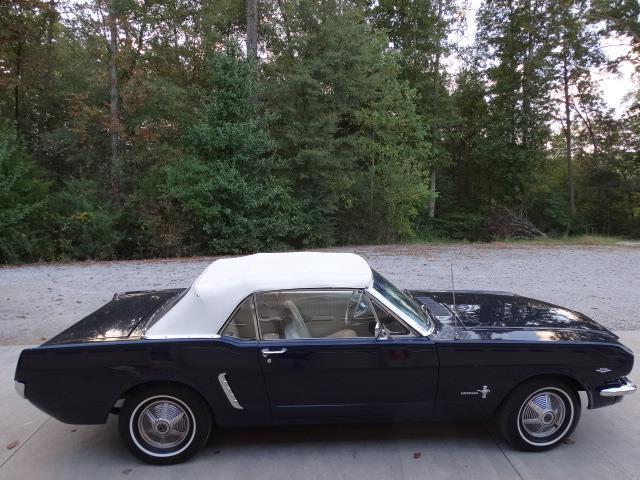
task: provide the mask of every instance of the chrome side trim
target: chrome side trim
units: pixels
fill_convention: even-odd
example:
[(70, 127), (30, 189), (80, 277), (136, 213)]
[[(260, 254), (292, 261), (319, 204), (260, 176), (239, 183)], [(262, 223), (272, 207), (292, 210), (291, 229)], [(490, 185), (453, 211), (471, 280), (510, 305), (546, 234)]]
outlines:
[(600, 390), (600, 395), (604, 397), (617, 397), (626, 395), (634, 393), (637, 389), (635, 384), (624, 377), (622, 380), (626, 383), (623, 386), (607, 388)]
[(23, 398), (25, 398), (25, 384), (17, 381), (14, 381), (14, 387), (17, 393)]
[(230, 403), (233, 408), (242, 410), (243, 408), (238, 401), (229, 384), (226, 378), (226, 373), (220, 373), (218, 376), (218, 380), (220, 384), (222, 389)]
[(222, 336), (218, 334), (201, 334), (199, 335), (144, 335), (140, 338), (151, 340), (178, 339), (218, 339)]

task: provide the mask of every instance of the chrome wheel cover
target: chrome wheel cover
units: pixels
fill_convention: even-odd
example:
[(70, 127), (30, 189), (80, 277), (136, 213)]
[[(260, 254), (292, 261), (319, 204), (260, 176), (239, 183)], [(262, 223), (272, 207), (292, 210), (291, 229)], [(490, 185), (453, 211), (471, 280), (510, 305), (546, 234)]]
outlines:
[(520, 422), (526, 434), (534, 438), (541, 439), (545, 439), (557, 433), (563, 426), (565, 422), (566, 412), (566, 408), (565, 403), (559, 395), (549, 390), (543, 390), (535, 393), (525, 401), (520, 411)]
[(141, 411), (138, 417), (137, 424), (137, 429), (142, 440), (150, 446), (160, 450), (169, 450), (183, 443), (190, 431), (191, 421), (190, 416), (182, 405), (179, 403), (167, 398), (163, 398), (152, 402), (145, 406)]

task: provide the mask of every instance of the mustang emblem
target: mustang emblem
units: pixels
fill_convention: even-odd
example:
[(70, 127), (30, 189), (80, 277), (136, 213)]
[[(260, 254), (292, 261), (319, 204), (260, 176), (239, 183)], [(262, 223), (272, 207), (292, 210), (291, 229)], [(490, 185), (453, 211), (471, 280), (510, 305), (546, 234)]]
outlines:
[(464, 391), (460, 393), (462, 396), (473, 395), (477, 395), (481, 394), (482, 398), (482, 399), (486, 399), (487, 395), (487, 394), (491, 392), (491, 391), (486, 385), (482, 387), (484, 388), (474, 391)]
[(595, 370), (596, 372), (604, 374), (605, 373), (607, 373), (611, 371), (611, 369), (603, 367)]

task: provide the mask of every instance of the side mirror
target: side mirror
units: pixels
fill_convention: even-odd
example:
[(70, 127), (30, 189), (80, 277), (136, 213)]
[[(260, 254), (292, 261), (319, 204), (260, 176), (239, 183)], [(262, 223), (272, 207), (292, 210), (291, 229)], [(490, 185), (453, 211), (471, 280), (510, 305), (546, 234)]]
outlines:
[(388, 333), (385, 327), (380, 323), (382, 322), (377, 322), (375, 326), (374, 334), (376, 339), (379, 340), (387, 340), (391, 338), (388, 334)]

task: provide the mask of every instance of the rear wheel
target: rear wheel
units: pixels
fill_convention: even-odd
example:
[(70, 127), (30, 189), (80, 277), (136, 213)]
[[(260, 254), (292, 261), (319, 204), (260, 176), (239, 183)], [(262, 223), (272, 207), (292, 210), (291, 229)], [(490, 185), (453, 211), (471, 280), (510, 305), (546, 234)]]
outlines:
[(580, 399), (575, 389), (565, 382), (554, 379), (534, 379), (516, 388), (507, 399), (500, 412), (498, 423), (501, 433), (510, 444), (522, 450), (535, 451), (543, 451), (556, 447), (573, 432), (579, 420), (581, 409)]
[(211, 428), (211, 417), (208, 407), (199, 395), (186, 388), (171, 386), (157, 386), (140, 390), (127, 399), (120, 412), (119, 423), (120, 434), (127, 447), (140, 459), (153, 464), (170, 464), (182, 462), (194, 455), (207, 441)]

